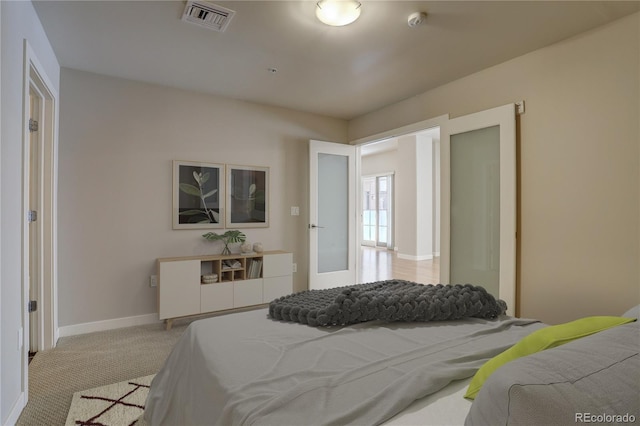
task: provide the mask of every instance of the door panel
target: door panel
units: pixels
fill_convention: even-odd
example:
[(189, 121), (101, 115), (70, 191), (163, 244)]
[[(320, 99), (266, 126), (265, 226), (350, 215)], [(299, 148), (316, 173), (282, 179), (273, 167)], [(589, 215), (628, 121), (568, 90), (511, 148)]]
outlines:
[(494, 295), (504, 300), (508, 306), (508, 314), (515, 315), (515, 240), (516, 234), (515, 105), (508, 105), (450, 120), (442, 129), (441, 164), (442, 201), (441, 224), (441, 279), (442, 283), (481, 285)]
[(356, 273), (355, 188), (356, 171), (355, 166), (355, 146), (317, 141), (310, 141), (310, 195), (309, 228), (310, 236), (309, 289), (319, 289), (354, 284), (356, 280)]
[(319, 227), (316, 231), (318, 238), (318, 273), (324, 273), (341, 271), (348, 269), (349, 253), (348, 241), (349, 187), (343, 183), (348, 182), (349, 167), (348, 162), (348, 156), (324, 153), (318, 153), (318, 187), (317, 222)]
[(499, 191), (500, 186), (499, 175), (499, 126), (495, 126), (450, 136), (451, 174), (450, 283), (464, 283), (468, 282), (483, 286), (492, 294), (499, 294), (499, 227), (500, 223), (499, 206), (500, 202)]

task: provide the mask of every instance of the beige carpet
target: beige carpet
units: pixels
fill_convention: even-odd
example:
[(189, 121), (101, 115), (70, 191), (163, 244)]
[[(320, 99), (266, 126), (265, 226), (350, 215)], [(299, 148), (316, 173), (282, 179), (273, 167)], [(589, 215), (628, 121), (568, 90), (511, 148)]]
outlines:
[(142, 426), (144, 421), (141, 417), (144, 411), (144, 407), (150, 384), (155, 374), (139, 378), (78, 392), (74, 394), (65, 426), (87, 426), (92, 425), (115, 426)]
[[(166, 331), (163, 323), (125, 328), (60, 338), (55, 349), (38, 352), (29, 366), (29, 400), (17, 422), (18, 426), (49, 426), (64, 425), (69, 411), (74, 393), (81, 391), (154, 374), (159, 371), (177, 340), (191, 322), (199, 319), (230, 313), (230, 311), (176, 320), (171, 330)], [(257, 307), (251, 307), (235, 311), (251, 310)]]
[(36, 426), (45, 426), (64, 425), (75, 392), (154, 374), (160, 369), (175, 343), (186, 327), (188, 320), (175, 321), (172, 330), (166, 332), (163, 324), (146, 325), (61, 338), (54, 349), (38, 352), (29, 366), (29, 400), (18, 421), (17, 425)]

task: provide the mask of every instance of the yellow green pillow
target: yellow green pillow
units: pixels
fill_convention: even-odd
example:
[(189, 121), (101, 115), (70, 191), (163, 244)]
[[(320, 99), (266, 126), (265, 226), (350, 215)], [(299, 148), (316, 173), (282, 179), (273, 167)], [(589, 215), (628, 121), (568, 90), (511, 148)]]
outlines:
[(534, 331), (510, 348), (486, 362), (477, 372), (473, 378), (464, 397), (470, 399), (475, 399), (482, 386), (491, 374), (501, 366), (515, 359), (564, 344), (576, 339), (587, 336), (612, 327), (635, 321), (637, 319), (612, 316), (592, 316), (566, 323), (547, 327)]

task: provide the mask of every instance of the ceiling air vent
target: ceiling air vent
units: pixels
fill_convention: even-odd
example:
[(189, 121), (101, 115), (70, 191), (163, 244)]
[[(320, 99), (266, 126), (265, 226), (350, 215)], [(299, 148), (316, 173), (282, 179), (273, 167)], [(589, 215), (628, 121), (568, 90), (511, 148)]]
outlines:
[(182, 17), (183, 21), (202, 26), (216, 31), (223, 32), (225, 31), (232, 18), (235, 13), (235, 11), (204, 1), (188, 1)]

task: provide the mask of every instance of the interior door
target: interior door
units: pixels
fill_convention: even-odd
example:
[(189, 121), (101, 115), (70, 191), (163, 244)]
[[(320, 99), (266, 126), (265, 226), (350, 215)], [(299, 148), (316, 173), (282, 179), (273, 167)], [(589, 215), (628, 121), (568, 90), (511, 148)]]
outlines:
[(504, 106), (449, 120), (442, 128), (441, 141), (441, 198), (441, 258), (440, 273), (442, 283), (482, 285), (489, 292), (507, 303), (509, 316), (515, 314), (516, 213), (516, 191), (515, 104)]
[(309, 188), (310, 207), (309, 212), (309, 289), (323, 289), (354, 284), (356, 283), (356, 256), (357, 252), (356, 223), (356, 146), (311, 140), (310, 144), (309, 171), (310, 169)]

